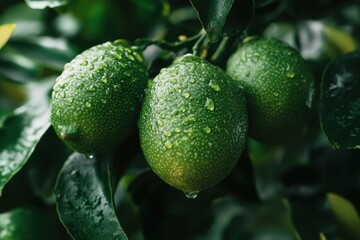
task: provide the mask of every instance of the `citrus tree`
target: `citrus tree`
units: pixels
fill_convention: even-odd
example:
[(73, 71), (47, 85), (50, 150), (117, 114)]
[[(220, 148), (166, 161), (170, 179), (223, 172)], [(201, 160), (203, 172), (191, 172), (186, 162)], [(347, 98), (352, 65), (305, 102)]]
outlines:
[(33, 0), (0, 1), (0, 239), (8, 240), (77, 239), (92, 240), (103, 239), (330, 239), (360, 239), (360, 152), (360, 53), (358, 49), (360, 42), (360, 5), (358, 0), (303, 1), (297, 0), (213, 0), (203, 1), (141, 0), (107, 1)]

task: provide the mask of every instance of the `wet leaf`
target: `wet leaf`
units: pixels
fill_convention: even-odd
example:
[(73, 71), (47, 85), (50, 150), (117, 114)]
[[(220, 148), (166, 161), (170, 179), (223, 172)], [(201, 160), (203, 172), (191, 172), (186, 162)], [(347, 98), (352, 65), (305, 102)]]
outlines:
[(230, 36), (234, 36), (241, 33), (248, 25), (252, 21), (254, 12), (254, 4), (253, 0), (227, 0), (223, 1), (217, 0), (190, 0), (190, 1), (197, 13), (198, 17), (207, 33), (209, 37), (210, 42), (216, 43), (221, 37)]
[(356, 239), (360, 239), (360, 219), (358, 214), (355, 208), (351, 202), (340, 196), (333, 193), (327, 193), (327, 197), (336, 220), (343, 239), (347, 240)]
[(18, 208), (11, 211), (4, 213), (0, 214), (0, 239), (5, 240), (42, 240), (55, 239), (54, 232), (54, 222), (52, 218), (47, 214), (41, 210), (33, 208)]
[(331, 145), (336, 149), (341, 148), (356, 149), (360, 149), (360, 75), (360, 71), (359, 67), (360, 63), (360, 52), (358, 51), (339, 57), (329, 65), (325, 72), (322, 80), (320, 106), (320, 110), (321, 126)]
[(7, 117), (3, 124), (3, 128), (0, 129), (0, 192), (6, 184), (25, 164), (31, 155), (40, 139), (50, 125), (49, 117), (50, 113), (50, 106), (47, 95), (51, 83), (47, 82), (44, 84), (38, 84), (33, 89), (33, 93), (31, 93), (37, 97), (32, 97), (28, 103), (17, 109)]
[(39, 9), (43, 9), (47, 7), (52, 8), (54, 8), (64, 6), (68, 4), (68, 0), (25, 0), (25, 1), (30, 8)]
[(102, 239), (118, 239), (122, 240), (127, 238), (117, 218), (114, 208), (109, 166), (110, 164), (111, 156), (109, 155), (90, 158), (82, 154), (74, 152), (69, 158), (63, 167), (59, 174), (56, 186), (56, 197), (58, 213), (63, 224), (71, 236), (75, 239), (81, 240), (94, 239), (92, 240)]
[(16, 25), (14, 24), (3, 24), (5, 25), (0, 25), (0, 49), (5, 45), (11, 36), (14, 31), (16, 27)]

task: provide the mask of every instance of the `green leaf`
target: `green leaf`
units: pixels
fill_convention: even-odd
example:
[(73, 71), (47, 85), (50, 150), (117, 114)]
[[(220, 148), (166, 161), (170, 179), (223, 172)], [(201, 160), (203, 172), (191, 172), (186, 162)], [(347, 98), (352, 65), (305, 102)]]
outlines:
[(209, 37), (210, 42), (215, 43), (223, 37), (227, 37), (234, 36), (241, 33), (249, 24), (252, 21), (254, 13), (254, 4), (253, 0), (190, 0), (190, 1), (197, 13), (198, 17), (207, 33)]
[(37, 9), (43, 9), (47, 7), (52, 8), (54, 8), (64, 6), (68, 4), (68, 0), (25, 0), (25, 1), (30, 8)]
[(350, 53), (337, 58), (327, 67), (322, 80), (320, 106), (320, 110), (321, 126), (331, 145), (336, 149), (341, 148), (356, 149), (360, 149), (360, 74), (360, 51)]
[(75, 239), (82, 240), (91, 239), (95, 240), (100, 239), (128, 239), (121, 227), (116, 215), (114, 208), (110, 175), (110, 163), (111, 157), (110, 155), (89, 158), (82, 154), (74, 152), (69, 158), (59, 174), (56, 186), (56, 197), (58, 213), (63, 224), (71, 236)]
[(42, 84), (36, 84), (32, 91), (33, 95), (28, 103), (17, 109), (5, 120), (3, 127), (0, 131), (0, 192), (6, 184), (25, 164), (31, 155), (40, 139), (50, 125), (49, 119), (50, 111), (50, 106), (47, 94), (50, 87), (53, 81)]
[(43, 65), (53, 68), (57, 70), (62, 70), (65, 64), (69, 62), (76, 56), (76, 52), (74, 50), (65, 40), (60, 38), (44, 37), (37, 37), (35, 36), (31, 37), (27, 36), (22, 38), (15, 38), (10, 41), (8, 45), (20, 52), (25, 56)]
[(0, 214), (0, 239), (5, 240), (42, 240), (55, 239), (54, 233), (55, 231), (55, 227), (53, 219), (47, 214), (41, 210), (33, 208), (18, 208), (11, 211), (4, 213)]
[(360, 220), (359, 216), (351, 202), (340, 196), (333, 193), (328, 193), (327, 198), (331, 206), (331, 208), (335, 217), (341, 233), (343, 239), (347, 240), (356, 239), (360, 239)]
[(5, 25), (0, 25), (0, 49), (5, 45), (11, 36), (14, 31), (16, 27), (16, 25), (14, 24), (3, 24)]
[(18, 83), (25, 83), (35, 81), (39, 81), (41, 73), (41, 69), (39, 65), (38, 65), (28, 58), (20, 54), (15, 51), (13, 51), (6, 46), (0, 53), (0, 76), (7, 80)]

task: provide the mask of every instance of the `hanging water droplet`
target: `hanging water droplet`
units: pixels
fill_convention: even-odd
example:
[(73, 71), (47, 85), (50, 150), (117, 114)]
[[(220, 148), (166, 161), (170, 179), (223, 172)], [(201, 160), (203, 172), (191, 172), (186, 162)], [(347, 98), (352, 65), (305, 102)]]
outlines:
[(93, 154), (89, 154), (85, 156), (88, 156), (86, 157), (90, 159), (94, 158), (94, 155)]
[(91, 108), (92, 106), (91, 102), (86, 102), (86, 106), (87, 108)]
[(174, 146), (173, 145), (170, 141), (166, 141), (165, 144), (166, 148), (170, 149)]
[(181, 112), (185, 112), (186, 110), (186, 108), (185, 107), (181, 107), (180, 111), (181, 109)]
[(186, 99), (190, 97), (190, 93), (186, 92), (188, 93), (184, 93), (184, 96)]
[(214, 103), (212, 99), (207, 98), (206, 103), (205, 101), (205, 106), (208, 110), (213, 111), (214, 111), (215, 108)]
[(165, 134), (165, 136), (170, 137), (172, 135), (170, 131), (166, 131)]
[(73, 98), (68, 98), (68, 101), (70, 104), (73, 103)]
[(161, 118), (164, 119), (166, 118), (166, 115), (165, 114), (161, 114)]
[(190, 83), (194, 83), (195, 82), (195, 78), (191, 78), (190, 81)]
[(180, 87), (178, 90), (179, 95), (180, 94), (182, 93), (182, 89)]
[(182, 130), (179, 128), (175, 128), (174, 132), (175, 131), (177, 133), (178, 133)]
[(60, 95), (60, 97), (65, 98), (66, 96), (65, 92), (61, 92)]
[(85, 60), (85, 61), (80, 64), (83, 66), (87, 66), (88, 65), (88, 61)]
[(194, 199), (198, 196), (199, 192), (200, 191), (194, 191), (190, 192), (185, 192), (186, 197), (190, 199)]

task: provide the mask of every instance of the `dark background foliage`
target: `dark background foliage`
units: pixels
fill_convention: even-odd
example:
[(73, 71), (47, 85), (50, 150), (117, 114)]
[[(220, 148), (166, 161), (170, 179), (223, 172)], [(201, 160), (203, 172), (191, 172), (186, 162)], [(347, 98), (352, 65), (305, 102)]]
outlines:
[[(347, 239), (351, 240), (360, 239), (360, 153), (360, 76), (358, 47), (360, 43), (360, 2), (355, 0), (273, 0), (221, 1), (127, 0), (67, 0), (11, 0), (0, 2), (0, 25), (14, 23), (17, 28), (0, 53), (0, 239), (72, 239), (143, 239)], [(111, 153), (91, 158), (71, 151), (58, 139), (49, 123), (49, 98), (52, 85), (66, 63), (82, 51), (97, 44), (118, 39), (127, 39), (132, 43), (147, 47), (144, 53), (151, 79), (164, 67), (168, 66), (176, 57), (192, 51), (194, 44), (198, 53), (214, 64), (223, 67), (230, 54), (245, 37), (255, 35), (278, 38), (296, 48), (309, 64), (314, 73), (317, 90), (317, 105), (310, 123), (293, 139), (282, 146), (269, 146), (248, 138), (247, 147), (231, 174), (219, 184), (202, 192), (193, 200), (187, 199), (183, 193), (165, 184), (149, 168), (141, 151), (137, 133)], [(203, 26), (209, 37), (200, 42), (197, 37)], [(10, 32), (0, 28), (0, 39)]]

